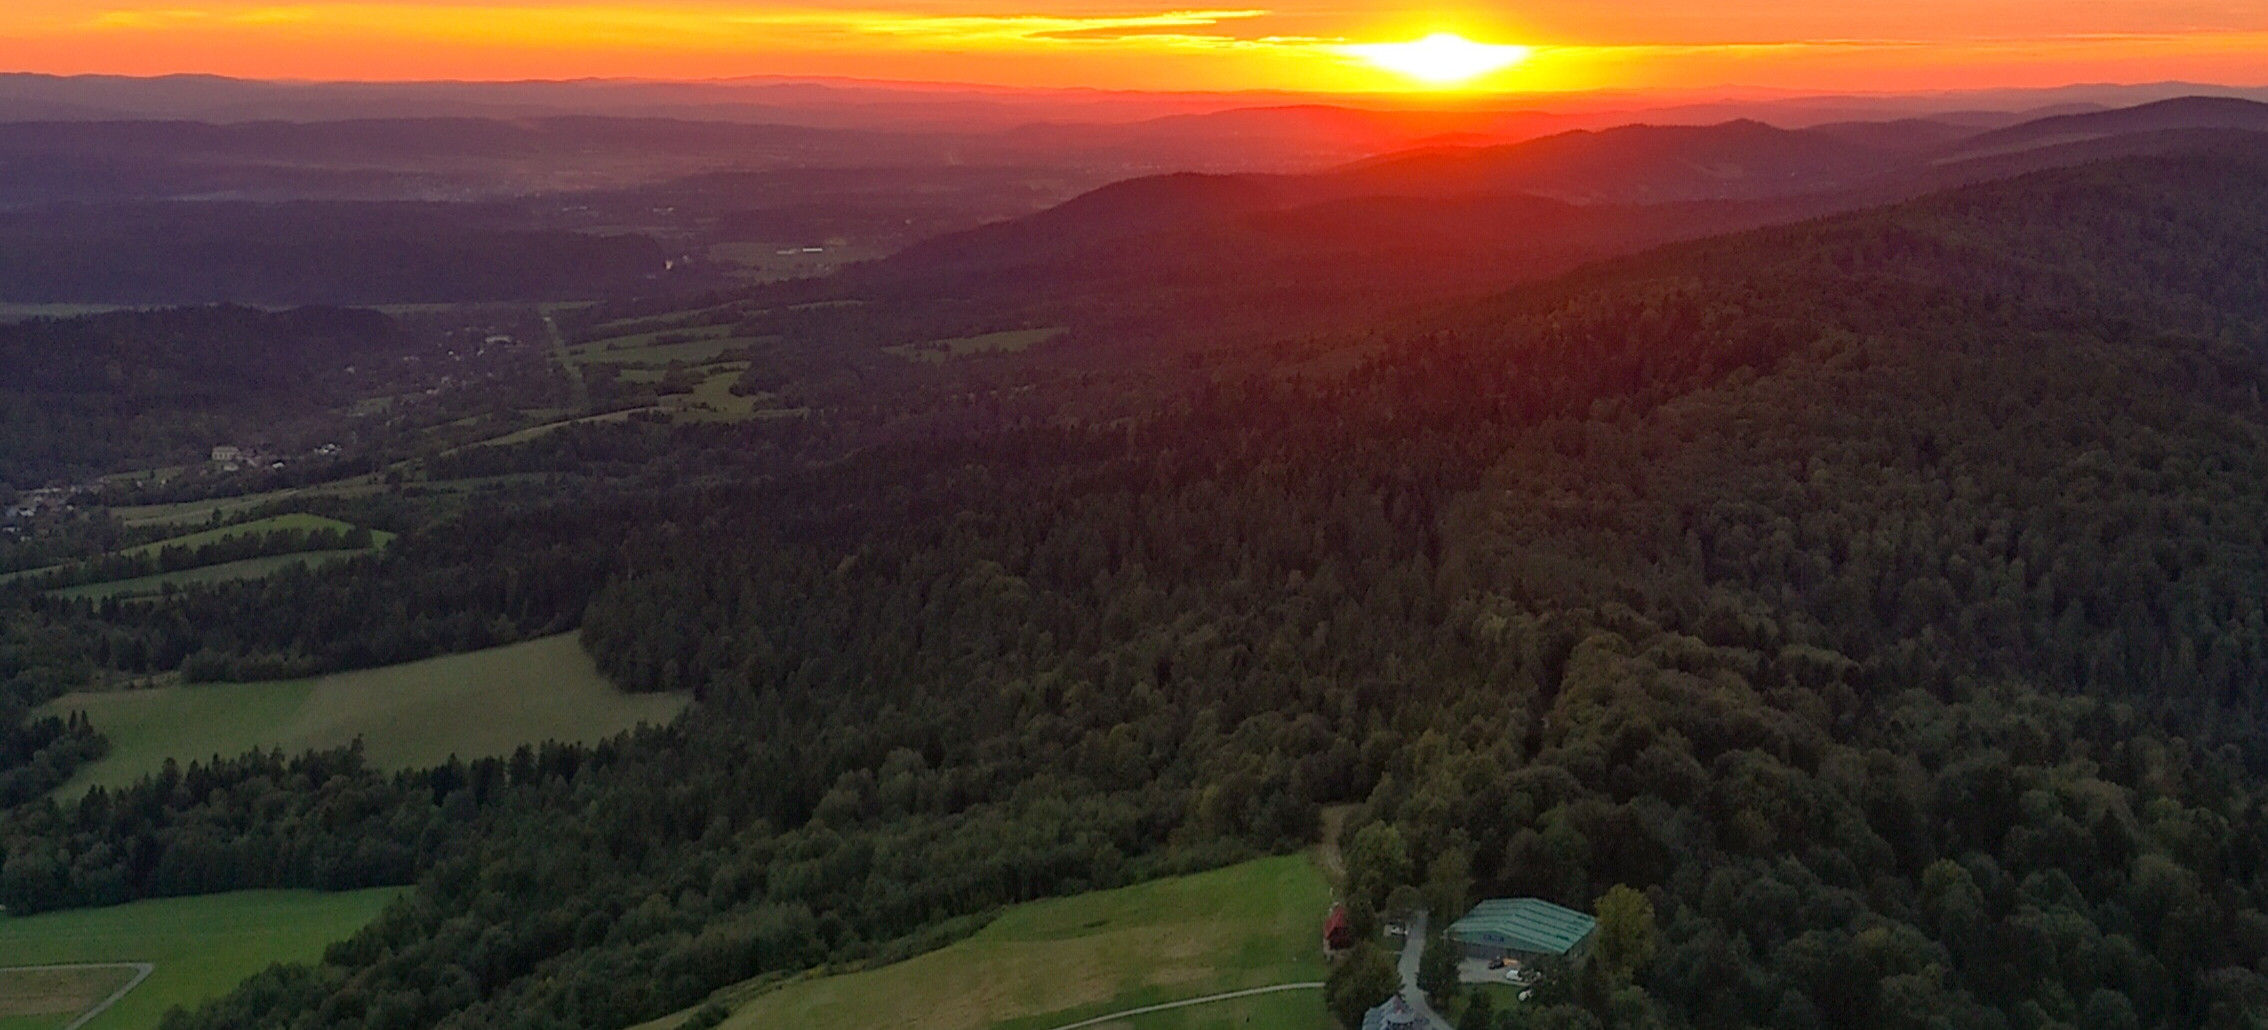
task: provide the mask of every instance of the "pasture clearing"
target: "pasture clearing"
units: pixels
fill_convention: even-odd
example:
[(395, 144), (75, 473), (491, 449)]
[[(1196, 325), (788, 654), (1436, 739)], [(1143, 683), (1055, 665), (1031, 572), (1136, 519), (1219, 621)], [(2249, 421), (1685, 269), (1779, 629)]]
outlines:
[[(670, 369), (666, 367), (624, 367), (617, 370), (616, 377), (621, 381), (635, 383), (657, 383), (668, 377)], [(750, 366), (748, 361), (715, 363), (701, 366), (681, 367), (684, 371), (701, 373), (712, 376), (730, 372), (736, 377)]]
[[(153, 1030), (167, 1008), (188, 1005), (225, 993), (243, 979), (278, 961), (315, 961), (329, 943), (346, 938), (374, 918), (402, 889), (383, 888), (331, 894), (308, 891), (255, 891), (135, 902), (119, 906), (0, 918), (0, 966), (88, 963), (148, 962), (156, 966), (150, 977), (86, 1025), (85, 1030)], [(69, 1020), (57, 1019), (51, 1024), (24, 1024), (53, 1030)]]
[(297, 497), (351, 497), (383, 492), (389, 487), (379, 475), (361, 475), (306, 487), (294, 487), (238, 496), (148, 505), (111, 507), (109, 511), (123, 526), (134, 528), (157, 526), (189, 526), (212, 522), (215, 516), (224, 519)]
[(162, 595), (168, 586), (179, 588), (195, 585), (262, 579), (296, 566), (317, 568), (360, 555), (371, 553), (371, 549), (337, 549), (266, 556), (126, 579), (68, 587), (47, 592), (51, 596), (74, 600), (103, 601), (112, 598), (127, 599)]
[(793, 417), (808, 414), (808, 408), (778, 408), (776, 394), (764, 393), (742, 396), (731, 392), (744, 366), (735, 366), (708, 376), (689, 394), (673, 395), (662, 398), (667, 410), (684, 422), (733, 422), (761, 418)]
[(84, 768), (57, 795), (74, 795), (93, 785), (122, 786), (160, 769), (168, 757), (184, 763), (242, 754), (255, 748), (283, 748), (287, 753), (342, 746), (361, 736), (368, 759), (379, 768), (415, 768), (441, 764), (453, 754), (463, 759), (507, 755), (518, 746), (550, 740), (592, 742), (644, 723), (666, 723), (690, 702), (685, 694), (626, 694), (606, 680), (570, 633), (486, 650), (309, 679), (262, 683), (181, 685), (145, 690), (73, 693), (49, 703), (42, 712), (83, 711), (113, 745), (107, 757)]
[[(338, 556), (362, 553), (360, 549), (333, 549), (254, 558), (153, 575), (79, 586), (51, 591), (55, 596), (101, 599), (111, 596), (134, 596), (159, 593), (167, 582), (179, 587), (190, 583), (262, 578), (292, 563), (275, 559), (304, 558), (318, 565)], [(310, 514), (291, 513), (177, 536), (109, 553), (102, 557), (154, 557), (168, 547), (192, 549), (238, 537), (257, 536), (286, 531), (310, 532), (327, 529), (345, 533), (358, 528), (348, 522)], [(0, 584), (52, 572), (66, 566), (54, 565), (0, 576)], [(386, 531), (372, 531), (372, 546), (377, 549), (388, 545), (397, 535)]]
[(593, 415), (565, 419), (528, 427), (496, 437), (471, 443), (441, 453), (448, 454), (467, 449), (483, 447), (506, 446), (531, 441), (563, 428), (574, 425), (625, 421), (635, 414), (662, 410), (651, 406), (625, 409)]
[[(906, 1030), (1042, 1030), (1127, 1009), (1253, 987), (1323, 980), (1328, 973), (1319, 942), (1332, 893), (1311, 858), (1286, 855), (1198, 874), (1012, 907), (970, 938), (903, 962), (858, 973), (793, 981), (741, 1001), (725, 1027), (741, 1030), (788, 1025), (810, 1030), (860, 1030), (881, 1025)], [(1294, 991), (1154, 1013), (1104, 1025), (1140, 1030), (1197, 1030), (1222, 1025), (1265, 1027), (1271, 1030), (1328, 1030), (1320, 991)], [(638, 1030), (669, 1030), (687, 1013), (648, 1023)]]
[[(290, 531), (312, 532), (327, 529), (346, 533), (358, 528), (351, 523), (323, 516), (306, 513), (287, 513), (172, 537), (117, 552), (128, 555), (154, 555), (168, 547), (194, 548), (236, 537), (261, 535)], [(373, 530), (373, 546), (383, 547), (395, 537), (393, 533)]]
[[(1136, 1015), (1093, 1024), (1082, 1030), (1333, 1030), (1338, 1026), (1325, 1007), (1325, 993), (1321, 990), (1302, 990), (1231, 999), (1173, 1010)], [(1017, 1019), (994, 1030), (1047, 1030), (1064, 1024)]]
[(16, 1027), (39, 1027), (50, 1030), (67, 1024), (97, 1006), (134, 981), (139, 970), (132, 964), (70, 964), (0, 968), (0, 1030)]
[(953, 358), (977, 355), (1021, 352), (1048, 341), (1067, 331), (1067, 327), (1056, 327), (1014, 330), (886, 347), (885, 352), (912, 360), (930, 363), (942, 363)]
[(728, 273), (738, 280), (754, 284), (814, 277), (827, 274), (847, 264), (886, 257), (890, 251), (872, 246), (838, 245), (810, 249), (805, 246), (747, 241), (731, 241), (711, 245), (708, 256), (712, 261), (734, 266)]
[[(224, 498), (139, 506), (112, 507), (109, 512), (127, 527), (198, 525), (211, 522), (216, 511), (223, 519), (296, 498), (348, 498), (383, 493), (397, 488), (380, 474), (361, 475), (320, 484)], [(500, 475), (443, 480), (416, 481), (406, 484), (430, 492), (468, 493), (490, 486), (543, 479), (543, 474), (513, 473)], [(391, 534), (374, 530), (374, 540), (391, 538)]]
[(715, 363), (731, 354), (756, 346), (777, 342), (778, 336), (738, 337), (718, 335), (679, 343), (657, 343), (634, 346), (612, 346), (616, 341), (603, 341), (569, 348), (566, 353), (567, 360), (578, 367), (600, 364), (643, 366), (662, 366), (674, 362), (692, 365)]
[(730, 326), (687, 323), (599, 338), (571, 345), (568, 349), (573, 352), (605, 353), (639, 349), (656, 345), (663, 336), (688, 337), (697, 340), (713, 340), (730, 336)]
[(188, 471), (197, 466), (183, 465), (115, 472), (97, 477), (97, 481), (107, 486), (123, 486), (167, 481)]
[(590, 330), (594, 333), (610, 333), (617, 336), (633, 335), (628, 331), (640, 326), (666, 322), (674, 329), (693, 328), (714, 323), (701, 321), (705, 316), (713, 318), (715, 313), (740, 309), (742, 302), (729, 301), (721, 304), (698, 308), (684, 309), (653, 316), (631, 316), (600, 323)]

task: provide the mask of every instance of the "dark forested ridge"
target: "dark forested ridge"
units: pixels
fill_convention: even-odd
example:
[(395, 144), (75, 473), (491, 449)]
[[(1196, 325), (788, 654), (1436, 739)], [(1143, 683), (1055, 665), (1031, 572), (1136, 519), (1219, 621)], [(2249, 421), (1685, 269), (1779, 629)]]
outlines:
[(592, 235), (536, 224), (526, 212), (502, 205), (311, 202), (276, 204), (201, 202), (53, 206), (0, 213), (0, 301), (33, 303), (196, 304), (224, 302), (286, 304), (375, 304), (559, 299), (612, 295), (645, 288), (666, 269), (667, 256), (658, 242), (640, 234)]
[[(577, 490), (405, 535), (380, 568), (213, 592), (177, 610), (287, 603), (308, 617), (233, 639), (226, 616), (134, 631), (230, 654), (307, 654), (397, 627), (365, 601), (398, 588), (439, 626), (511, 635), (573, 619), (604, 670), (629, 689), (694, 689), (699, 705), (671, 730), (390, 778), (345, 756), (190, 768), (89, 805), (21, 805), (0, 823), (10, 908), (246, 886), (416, 881), (416, 892), (316, 965), (277, 968), (167, 1027), (617, 1027), (664, 1014), (750, 975), (893, 958), (951, 937), (997, 906), (1303, 844), (1325, 804), (1346, 803), (1357, 908), (1415, 874), (1449, 895), (1532, 894), (1584, 909), (1618, 884), (1644, 892), (1661, 938), (1650, 960), (1591, 964), (1499, 1021), (1514, 1027), (2258, 1028), (2268, 1016), (2268, 492), (2268, 149), (2230, 142), (2196, 152), (2055, 171), (1887, 209), (1672, 248), (1377, 330), (1216, 355), (1203, 382), (1145, 377), (1139, 414), (1096, 420), (1131, 389), (1104, 371), (1002, 373), (953, 433), (756, 466), (745, 459), (788, 429), (681, 430), (677, 477)], [(546, 455), (630, 453), (665, 431), (632, 424), (566, 438)], [(47, 643), (94, 660), (97, 612), (54, 609)], [(274, 855), (215, 846), (217, 826), (274, 844)]]
[(380, 387), (400, 377), (403, 359), (415, 357), (416, 344), (376, 312), (315, 308), (275, 313), (236, 305), (203, 309), (117, 313), (70, 320), (45, 319), (0, 326), (0, 482), (24, 489), (91, 472), (202, 461), (215, 445), (264, 443), (292, 436), (296, 423), (346, 401), (356, 387)]

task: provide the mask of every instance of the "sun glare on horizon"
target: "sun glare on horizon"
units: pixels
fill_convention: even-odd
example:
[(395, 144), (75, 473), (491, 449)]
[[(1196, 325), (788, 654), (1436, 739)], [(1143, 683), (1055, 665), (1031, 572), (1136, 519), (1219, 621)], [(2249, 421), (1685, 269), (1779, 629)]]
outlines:
[(1452, 86), (1524, 63), (1533, 54), (1527, 46), (1478, 43), (1449, 32), (1438, 32), (1412, 42), (1344, 45), (1338, 48), (1342, 53), (1359, 58), (1378, 68), (1436, 86)]

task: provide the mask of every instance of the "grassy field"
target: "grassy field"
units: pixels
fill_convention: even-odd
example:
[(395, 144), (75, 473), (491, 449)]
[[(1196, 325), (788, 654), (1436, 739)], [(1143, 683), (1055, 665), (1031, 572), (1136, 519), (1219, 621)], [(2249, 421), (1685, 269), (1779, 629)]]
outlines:
[[(345, 938), (370, 921), (400, 890), (380, 889), (333, 894), (299, 891), (261, 891), (146, 901), (108, 908), (50, 913), (18, 918), (0, 918), (0, 966), (88, 962), (153, 962), (152, 976), (88, 1025), (85, 1030), (152, 1030), (167, 1009), (217, 996), (274, 962), (317, 960), (326, 944)], [(66, 1020), (26, 1024), (52, 1030)]]
[(776, 398), (769, 394), (741, 396), (730, 393), (744, 364), (726, 363), (709, 375), (689, 394), (672, 394), (661, 397), (656, 405), (566, 419), (528, 427), (495, 437), (467, 444), (452, 450), (513, 445), (528, 442), (569, 426), (627, 421), (635, 415), (647, 413), (662, 413), (684, 422), (734, 422), (754, 419), (799, 416), (809, 413), (805, 408), (778, 408), (769, 406)]
[[(139, 596), (160, 593), (165, 585), (183, 586), (191, 584), (262, 578), (295, 563), (319, 564), (362, 551), (348, 549), (263, 557), (52, 591), (56, 596), (99, 600), (114, 596)], [(357, 528), (347, 522), (310, 514), (292, 513), (180, 535), (113, 553), (139, 557), (154, 556), (167, 547), (195, 548), (232, 538), (292, 530), (309, 531), (332, 529), (343, 533)], [(63, 566), (50, 566), (0, 576), (0, 583), (53, 571)], [(385, 547), (396, 534), (374, 530), (372, 537), (373, 547)]]
[(350, 478), (307, 487), (289, 488), (241, 496), (195, 501), (111, 508), (110, 513), (126, 527), (173, 526), (189, 526), (207, 523), (216, 511), (226, 518), (270, 504), (297, 497), (344, 497), (383, 492), (388, 487), (378, 476), (357, 476)]
[[(259, 535), (293, 530), (309, 532), (325, 529), (348, 532), (358, 527), (344, 521), (307, 513), (289, 513), (176, 536), (138, 547), (125, 549), (119, 553), (136, 555), (155, 554), (167, 547), (193, 548), (235, 537)], [(374, 530), (372, 543), (382, 547), (393, 538), (394, 534)]]
[[(1123, 1009), (1257, 986), (1322, 980), (1328, 972), (1320, 953), (1320, 934), (1332, 893), (1311, 859), (1296, 856), (1265, 859), (1215, 871), (1124, 888), (1017, 906), (965, 941), (879, 970), (795, 982), (745, 1001), (724, 1026), (741, 1030), (790, 1026), (805, 1030), (859, 1030), (885, 1026), (907, 1030), (1041, 1030)], [(1109, 1025), (1137, 1030), (1201, 1030), (1217, 1026), (1253, 1030), (1328, 1030), (1321, 992), (1302, 991), (1157, 1013)], [(639, 1030), (668, 1030), (683, 1014), (648, 1024)]]
[(378, 766), (408, 768), (438, 764), (453, 754), (463, 758), (502, 755), (527, 742), (596, 740), (642, 723), (665, 723), (689, 702), (685, 696), (623, 694), (606, 681), (570, 634), (483, 651), (312, 679), (265, 683), (184, 685), (147, 690), (71, 694), (50, 703), (44, 711), (83, 710), (112, 743), (111, 754), (84, 770), (58, 793), (74, 795), (92, 785), (121, 786), (160, 768), (167, 757), (185, 761), (239, 755), (255, 747), (282, 747), (288, 752), (342, 745), (362, 736), (368, 757)]
[[(727, 353), (774, 341), (777, 337), (731, 337), (729, 327), (702, 327), (694, 329), (644, 333), (571, 346), (564, 351), (566, 360), (577, 366), (600, 364), (631, 365), (665, 365), (673, 361), (689, 364), (713, 363)], [(654, 342), (663, 335), (689, 335), (697, 338), (675, 343)]]
[(801, 246), (743, 241), (713, 244), (709, 252), (710, 260), (738, 265), (731, 274), (745, 282), (760, 283), (824, 275), (845, 264), (887, 256), (887, 251), (880, 248), (860, 246), (830, 246), (817, 253), (805, 253)]
[[(1315, 990), (1282, 993), (1232, 1000), (1165, 1012), (1153, 1013), (1094, 1025), (1093, 1030), (1334, 1030), (1338, 1025), (1326, 1010), (1324, 991)], [(1063, 1025), (1058, 1022), (1034, 1030)]]
[(133, 979), (137, 970), (130, 966), (110, 965), (89, 967), (44, 968), (38, 967), (0, 968), (0, 1030), (37, 1027), (54, 1030), (99, 1004)]
[(267, 556), (127, 579), (77, 586), (50, 591), (51, 596), (99, 601), (114, 597), (128, 598), (160, 595), (168, 584), (174, 587), (265, 578), (293, 566), (317, 567), (369, 552), (363, 549), (340, 549)]
[[(362, 475), (301, 488), (290, 488), (220, 499), (139, 506), (123, 506), (109, 509), (122, 525), (133, 527), (169, 525), (186, 526), (207, 523), (216, 510), (225, 518), (292, 498), (329, 497), (352, 497), (383, 493), (393, 488), (379, 475)], [(450, 480), (419, 481), (413, 484), (429, 491), (466, 492), (497, 484), (543, 478), (534, 474), (508, 474), (503, 475)], [(373, 540), (390, 538), (390, 534), (376, 533)]]
[(663, 398), (669, 409), (679, 420), (690, 422), (729, 422), (753, 419), (799, 416), (809, 413), (807, 408), (776, 408), (778, 399), (774, 394), (764, 393), (744, 396), (732, 394), (731, 388), (740, 378), (740, 367), (729, 367), (709, 376), (689, 394)]
[(884, 351), (913, 360), (934, 363), (941, 363), (952, 358), (991, 353), (1012, 353), (1024, 351), (1047, 341), (1067, 331), (1066, 327), (1016, 330), (888, 347)]
[(564, 419), (528, 427), (495, 437), (466, 444), (442, 453), (449, 453), (479, 447), (506, 446), (527, 442), (572, 425), (627, 421), (633, 414), (661, 410), (654, 407), (641, 407), (588, 416)]

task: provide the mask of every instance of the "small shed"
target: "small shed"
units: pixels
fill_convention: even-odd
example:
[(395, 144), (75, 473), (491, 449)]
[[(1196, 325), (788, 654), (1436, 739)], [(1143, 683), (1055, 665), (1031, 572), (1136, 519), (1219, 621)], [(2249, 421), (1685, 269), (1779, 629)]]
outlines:
[(1331, 909), (1324, 928), (1324, 943), (1327, 950), (1338, 951), (1352, 947), (1354, 943), (1354, 932), (1347, 910), (1343, 904), (1335, 904)]
[(1457, 943), (1464, 957), (1487, 960), (1512, 957), (1566, 956), (1581, 946), (1594, 929), (1596, 920), (1589, 915), (1536, 898), (1484, 900), (1449, 928), (1447, 936)]

